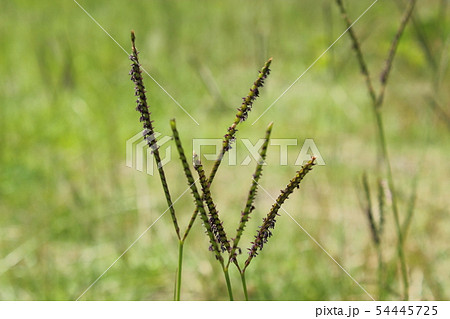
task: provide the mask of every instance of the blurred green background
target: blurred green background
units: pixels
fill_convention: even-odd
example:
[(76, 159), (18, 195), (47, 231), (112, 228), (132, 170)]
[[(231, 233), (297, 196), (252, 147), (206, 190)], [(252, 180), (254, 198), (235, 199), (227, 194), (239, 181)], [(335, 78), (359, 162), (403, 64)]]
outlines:
[[(188, 154), (193, 138), (221, 138), (232, 121), (236, 110), (266, 59), (273, 56), (272, 72), (246, 123), (239, 128), (238, 138), (249, 138), (253, 143), (263, 136), (266, 125), (274, 120), (273, 138), (298, 138), (298, 145), (289, 147), (289, 166), (279, 166), (279, 147), (271, 146), (261, 185), (275, 197), (300, 167), (293, 165), (305, 138), (313, 138), (327, 165), (316, 167), (284, 207), (367, 291), (377, 297), (376, 252), (370, 238), (369, 225), (360, 203), (363, 196), (361, 177), (366, 172), (375, 199), (378, 177), (376, 129), (368, 95), (347, 35), (342, 37), (254, 126), (250, 125), (346, 28), (333, 1), (126, 1), (78, 1), (128, 52), (130, 29), (135, 29), (142, 66), (200, 123), (196, 125), (150, 78), (144, 76), (157, 132), (170, 136), (169, 119), (175, 117)], [(126, 250), (166, 209), (159, 178), (125, 166), (125, 141), (141, 130), (129, 75), (129, 57), (72, 1), (43, 1), (17, 0), (2, 2), (0, 13), (0, 274), (0, 300), (74, 300)], [(383, 114), (402, 220), (416, 193), (414, 214), (405, 246), (410, 282), (410, 295), (413, 300), (448, 299), (450, 291), (449, 165), (450, 145), (448, 48), (450, 41), (448, 0), (419, 1), (412, 21), (401, 40), (388, 88)], [(248, 287), (251, 300), (368, 300), (368, 296), (287, 216), (281, 213), (272, 239), (248, 269)], [(82, 300), (172, 300), (177, 258), (177, 240), (167, 213), (83, 296)], [(198, 220), (185, 246), (182, 300), (227, 300), (227, 294), (221, 271), (209, 249), (201, 224)], [(403, 1), (379, 1), (355, 26), (376, 84), (388, 50), (402, 14)], [(212, 189), (226, 229), (232, 238), (243, 209), (255, 162), (247, 166), (221, 166)], [(388, 210), (383, 248), (390, 284), (388, 299), (399, 299), (401, 293), (392, 212)], [(263, 191), (259, 191), (256, 208), (241, 245), (244, 251), (273, 201)], [(165, 167), (174, 199), (187, 189), (179, 161), (172, 161)], [(194, 205), (188, 193), (174, 205), (182, 224), (186, 226)], [(350, 16), (354, 21), (373, 1), (346, 1)], [(233, 269), (231, 274), (236, 297), (242, 299), (238, 273)], [(237, 140), (238, 160), (247, 156), (241, 140)]]

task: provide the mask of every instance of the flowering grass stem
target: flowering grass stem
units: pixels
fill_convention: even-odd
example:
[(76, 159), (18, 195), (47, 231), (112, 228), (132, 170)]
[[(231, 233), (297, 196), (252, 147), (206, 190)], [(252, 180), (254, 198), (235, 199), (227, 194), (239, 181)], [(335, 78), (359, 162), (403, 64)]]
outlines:
[(135, 85), (135, 94), (137, 97), (137, 105), (136, 110), (140, 112), (141, 116), (139, 121), (143, 123), (143, 136), (152, 152), (156, 161), (159, 175), (163, 188), (169, 210), (178, 239), (181, 239), (180, 232), (168, 185), (161, 160), (152, 122), (147, 101), (146, 90), (143, 82), (141, 66), (138, 57), (138, 52), (135, 45), (135, 34), (133, 30), (131, 33), (132, 52), (129, 58), (132, 61), (130, 74), (131, 78)]
[[(385, 136), (385, 131), (382, 118), (381, 109), (384, 100), (384, 96), (388, 80), (399, 42), (402, 35), (412, 15), (417, 0), (410, 0), (406, 8), (399, 26), (391, 44), (385, 64), (380, 77), (380, 89), (377, 95), (372, 84), (370, 74), (358, 39), (352, 28), (349, 28), (348, 33), (351, 39), (358, 62), (366, 81), (366, 85), (372, 102), (372, 107), (374, 114), (382, 160), (385, 167), (389, 187), (392, 197), (392, 208), (397, 236), (397, 252), (399, 260), (403, 285), (403, 300), (409, 300), (409, 281), (405, 255), (404, 250), (404, 243), (397, 201), (397, 196), (393, 174)], [(343, 0), (335, 0), (348, 27), (352, 25), (342, 1)]]

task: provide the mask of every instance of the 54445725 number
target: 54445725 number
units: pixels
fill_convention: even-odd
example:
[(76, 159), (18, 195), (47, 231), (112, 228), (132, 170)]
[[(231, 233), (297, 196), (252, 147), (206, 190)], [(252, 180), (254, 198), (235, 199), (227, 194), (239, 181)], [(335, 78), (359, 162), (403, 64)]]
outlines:
[(437, 315), (437, 306), (421, 306), (417, 305), (415, 306), (400, 306), (402, 307), (394, 306), (384, 306), (384, 310), (382, 306), (376, 306), (376, 315), (394, 315), (417, 316), (433, 316)]

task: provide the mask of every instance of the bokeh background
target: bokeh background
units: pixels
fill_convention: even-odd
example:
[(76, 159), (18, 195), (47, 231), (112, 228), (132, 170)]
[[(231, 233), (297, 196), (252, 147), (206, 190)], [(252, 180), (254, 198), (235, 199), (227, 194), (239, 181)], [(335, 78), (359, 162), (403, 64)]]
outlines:
[[(385, 181), (378, 165), (376, 128), (367, 91), (347, 35), (341, 38), (254, 126), (250, 124), (346, 29), (334, 1), (158, 1), (78, 0), (83, 7), (129, 52), (129, 30), (135, 29), (143, 67), (200, 123), (196, 125), (148, 76), (144, 76), (157, 131), (170, 136), (169, 119), (175, 117), (188, 153), (193, 138), (221, 138), (234, 118), (235, 111), (266, 59), (273, 56), (272, 72), (247, 122), (240, 127), (238, 137), (258, 141), (269, 121), (274, 121), (273, 138), (298, 138), (298, 145), (289, 147), (289, 166), (279, 166), (279, 147), (271, 146), (261, 185), (275, 197), (300, 167), (293, 165), (305, 138), (313, 138), (327, 165), (316, 167), (284, 207), (368, 292), (377, 297), (377, 260), (364, 210), (363, 173), (367, 174), (376, 212), (377, 180)], [(127, 55), (72, 1), (47, 1), (18, 0), (1, 2), (0, 19), (0, 300), (74, 300), (128, 248), (167, 208), (158, 177), (125, 166), (125, 141), (140, 131)], [(450, 188), (449, 29), (448, 0), (420, 1), (400, 43), (382, 111), (397, 190), (401, 221), (412, 211), (412, 220), (405, 246), (410, 282), (410, 297), (415, 300), (446, 300), (449, 295), (450, 277), (449, 220)], [(370, 298), (283, 212), (279, 217), (273, 237), (248, 269), (248, 287), (251, 300), (366, 300)], [(80, 300), (172, 300), (177, 258), (177, 241), (169, 215), (164, 215)], [(185, 246), (182, 300), (227, 300), (227, 294), (221, 271), (209, 249), (201, 224), (198, 220)], [(354, 26), (376, 83), (405, 6), (404, 1), (380, 1)], [(212, 191), (228, 232), (232, 238), (247, 196), (255, 161), (248, 166), (220, 166)], [(389, 284), (386, 299), (401, 299), (401, 285), (395, 248), (396, 234), (388, 195), (383, 250)], [(241, 245), (244, 251), (273, 201), (260, 190), (255, 211)], [(174, 199), (187, 189), (179, 161), (175, 160), (165, 166)], [(182, 225), (186, 225), (194, 206), (188, 193), (174, 205)], [(373, 1), (345, 1), (351, 18), (356, 19)], [(238, 273), (233, 269), (231, 275), (236, 297), (242, 299)], [(238, 160), (247, 156), (241, 140), (237, 140)]]

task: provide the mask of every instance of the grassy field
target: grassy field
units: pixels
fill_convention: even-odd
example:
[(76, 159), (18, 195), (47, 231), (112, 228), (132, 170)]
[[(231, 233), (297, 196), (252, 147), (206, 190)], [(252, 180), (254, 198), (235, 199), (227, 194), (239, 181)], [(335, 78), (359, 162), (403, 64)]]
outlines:
[[(274, 198), (300, 167), (293, 165), (305, 138), (313, 139), (327, 165), (315, 167), (298, 190), (284, 207), (374, 298), (378, 298), (377, 277), (377, 252), (371, 240), (369, 225), (361, 202), (365, 202), (361, 178), (366, 172), (376, 209), (377, 183), (380, 179), (387, 195), (386, 223), (382, 246), (388, 284), (384, 299), (401, 300), (402, 285), (395, 243), (397, 239), (385, 176), (379, 164), (376, 127), (367, 91), (348, 37), (344, 36), (252, 126), (253, 121), (347, 29), (333, 1), (103, 1), (79, 0), (81, 4), (128, 53), (130, 30), (135, 29), (142, 65), (200, 125), (195, 123), (149, 76), (144, 76), (156, 130), (164, 135), (171, 135), (169, 120), (175, 116), (184, 145), (192, 145), (193, 138), (221, 138), (232, 121), (236, 110), (266, 59), (273, 57), (272, 72), (246, 123), (239, 128), (237, 144), (238, 163), (247, 156), (240, 137), (258, 141), (270, 121), (274, 121), (273, 139), (298, 139), (297, 146), (289, 146), (288, 166), (279, 166), (280, 147), (270, 146), (261, 184)], [(136, 112), (127, 54), (72, 1), (41, 1), (20, 0), (3, 2), (0, 14), (0, 137), (0, 300), (75, 300), (167, 209), (159, 178), (125, 166), (125, 142), (142, 129)], [(450, 28), (448, 0), (419, 1), (401, 40), (387, 90), (382, 112), (402, 221), (411, 213), (411, 225), (404, 244), (412, 300), (447, 300), (450, 295), (450, 235), (450, 127), (449, 60)], [(369, 296), (285, 214), (281, 213), (272, 239), (248, 269), (248, 288), (251, 300), (369, 300)], [(177, 261), (177, 242), (169, 214), (165, 214), (84, 296), (82, 300), (172, 300)], [(185, 246), (182, 300), (227, 300), (226, 286), (198, 219)], [(404, 1), (379, 1), (353, 26), (360, 40), (376, 85), (392, 39), (398, 27), (404, 7)], [(244, 206), (255, 162), (247, 166), (221, 166), (212, 189), (226, 229), (233, 234)], [(255, 211), (242, 242), (244, 251), (274, 200), (260, 189)], [(174, 160), (165, 166), (173, 198), (180, 196), (187, 187), (180, 163)], [(186, 225), (194, 207), (188, 192), (174, 205), (182, 225)], [(352, 21), (356, 19), (373, 1), (345, 1)], [(238, 271), (230, 270), (237, 299), (242, 299)], [(172, 144), (172, 158), (177, 156)]]

